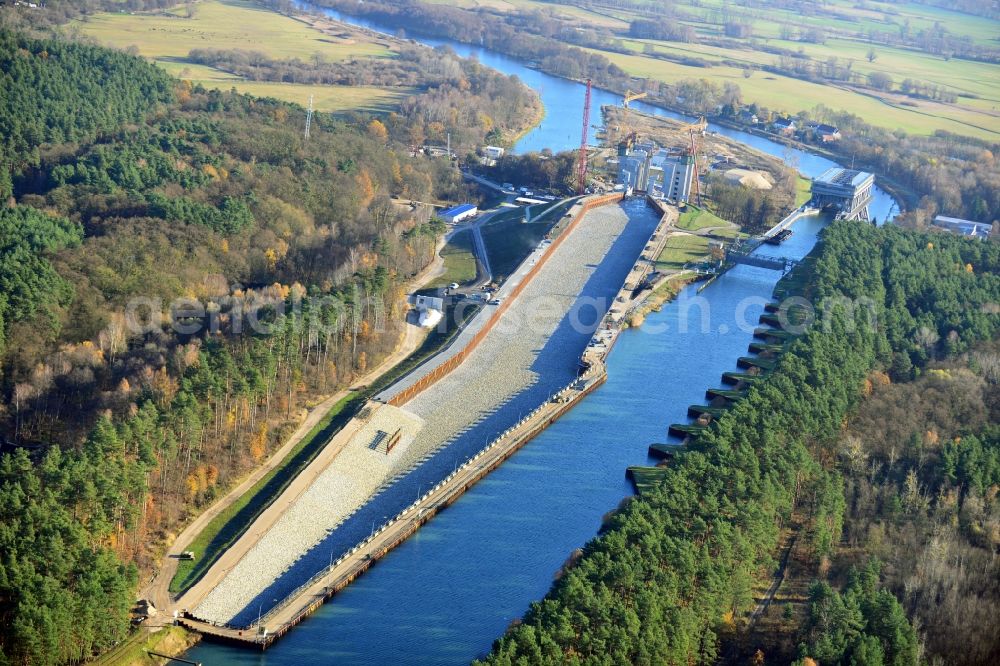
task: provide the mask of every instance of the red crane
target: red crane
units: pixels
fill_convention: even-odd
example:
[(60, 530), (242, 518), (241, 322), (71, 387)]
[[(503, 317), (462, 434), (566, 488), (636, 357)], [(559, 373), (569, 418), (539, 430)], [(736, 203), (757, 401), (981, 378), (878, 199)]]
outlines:
[(586, 91), (584, 107), (581, 142), (579, 153), (577, 172), (578, 183), (577, 184), (577, 194), (581, 196), (584, 192), (586, 184), (587, 166), (587, 146), (591, 96), (592, 81), (588, 78), (586, 84)]

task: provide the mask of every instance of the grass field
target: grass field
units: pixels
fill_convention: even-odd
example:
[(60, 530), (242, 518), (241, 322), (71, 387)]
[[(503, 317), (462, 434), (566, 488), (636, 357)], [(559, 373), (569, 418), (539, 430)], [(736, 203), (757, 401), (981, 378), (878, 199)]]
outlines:
[(392, 52), (386, 45), (348, 28), (341, 34), (329, 35), (302, 22), (267, 9), (249, 0), (206, 0), (193, 5), (193, 16), (188, 18), (184, 7), (180, 6), (164, 12), (97, 14), (75, 24), (83, 32), (103, 44), (120, 48), (136, 47), (140, 55), (151, 59), (175, 76), (213, 88), (235, 88), (240, 92), (263, 97), (272, 97), (305, 106), (312, 94), (316, 110), (330, 112), (352, 109), (383, 111), (394, 107), (411, 90), (344, 86), (289, 84), (273, 82), (247, 81), (221, 70), (191, 62), (188, 58), (189, 51), (198, 48), (238, 49), (260, 51), (273, 58), (298, 58), (306, 61), (319, 56), (329, 61), (362, 57), (392, 57)]
[(710, 227), (725, 227), (730, 226), (728, 222), (718, 217), (709, 211), (697, 207), (689, 203), (679, 217), (676, 226), (681, 229), (692, 231)]
[(709, 254), (707, 237), (684, 234), (674, 234), (667, 242), (657, 261), (657, 270), (663, 271), (676, 270), (683, 268), (686, 263), (699, 261), (703, 259)]
[[(800, 50), (814, 60), (826, 62), (829, 58), (837, 58), (841, 61), (850, 61), (852, 71), (864, 74), (879, 72), (888, 74), (898, 81), (908, 77), (937, 84), (954, 90), (981, 96), (981, 100), (963, 99), (961, 103), (973, 105), (991, 103), (987, 109), (1000, 102), (1000, 88), (997, 84), (1000, 76), (1000, 67), (987, 63), (948, 60), (934, 55), (885, 46), (873, 46), (856, 40), (830, 39), (824, 45), (777, 39), (768, 39), (766, 44), (796, 51)], [(774, 54), (749, 49), (728, 49), (706, 44), (686, 44), (645, 40), (625, 40), (623, 44), (638, 54), (649, 46), (656, 52), (673, 57), (692, 56), (711, 62), (721, 64), (724, 60), (735, 61), (751, 66), (773, 65), (777, 58)], [(869, 49), (874, 49), (876, 57), (874, 62), (869, 62), (867, 56)]]
[(811, 180), (803, 177), (800, 175), (797, 176), (796, 189), (795, 206), (798, 207), (809, 201), (812, 197), (811, 190)]
[(467, 230), (459, 232), (452, 236), (440, 253), (444, 261), (445, 273), (430, 283), (427, 288), (435, 288), (442, 287), (452, 283), (464, 284), (475, 280), (477, 273), (473, 245), (472, 231)]
[[(895, 32), (908, 22), (912, 34), (933, 27), (936, 22), (945, 25), (952, 34), (967, 36), (974, 42), (984, 45), (993, 43), (996, 38), (996, 22), (984, 18), (914, 2), (889, 2), (874, 0), (860, 5), (853, 0), (830, 0), (809, 15), (799, 11), (761, 5), (754, 6), (752, 16), (755, 36), (779, 36), (781, 23), (810, 28), (814, 27), (864, 35), (870, 30)], [(695, 21), (685, 21), (704, 33), (721, 34), (720, 13), (726, 5), (733, 8), (726, 0), (684, 0), (676, 4), (678, 12), (696, 17)], [(608, 11), (612, 15), (623, 17), (620, 11)], [(648, 4), (655, 4), (656, 0), (650, 0)]]
[[(996, 47), (1000, 22), (911, 2), (889, 3), (874, 1), (860, 5), (848, 0), (831, 0), (803, 12), (756, 4), (751, 10), (724, 0), (679, 0), (675, 14), (703, 40), (724, 39), (723, 22), (732, 18), (752, 24), (752, 39), (727, 39), (725, 46), (635, 39), (630, 37), (627, 22), (640, 15), (611, 7), (612, 2), (586, 9), (551, 3), (543, 11), (564, 20), (564, 25), (608, 31), (630, 54), (594, 49), (634, 76), (670, 83), (685, 79), (705, 79), (719, 84), (734, 83), (742, 87), (744, 102), (755, 102), (770, 109), (790, 113), (813, 110), (817, 105), (855, 113), (874, 125), (925, 135), (940, 129), (995, 141), (1000, 139), (1000, 65), (944, 57), (907, 48), (880, 45), (869, 40), (869, 31), (896, 33), (908, 28), (912, 36), (939, 23), (953, 35), (981, 45)], [(844, 85), (813, 82), (759, 70), (778, 62), (778, 56), (761, 50), (764, 45), (786, 49), (812, 61), (817, 68), (833, 58), (863, 77), (873, 73), (889, 74), (898, 85), (905, 78), (941, 87), (959, 96), (956, 103), (941, 103)], [(489, 6), (506, 11), (539, 10), (536, 0), (458, 0), (462, 6)], [(800, 33), (815, 28), (824, 30), (827, 40), (821, 44), (782, 38), (782, 29), (787, 26)], [(675, 59), (693, 57), (710, 64), (706, 67), (682, 64)], [(746, 68), (756, 69), (748, 80), (743, 76)], [(872, 62), (866, 57), (872, 48), (876, 55)], [(650, 8), (660, 8), (656, 2), (649, 0)]]
[(480, 9), (509, 12), (516, 11), (538, 11), (558, 17), (581, 21), (593, 25), (615, 29), (628, 29), (628, 21), (610, 14), (579, 7), (536, 0), (424, 0), (430, 4), (446, 4), (467, 9)]
[[(961, 108), (954, 105), (945, 105), (933, 102), (919, 102), (916, 108), (900, 108), (869, 95), (838, 87), (810, 82), (762, 71), (755, 72), (750, 79), (745, 79), (742, 67), (723, 65), (708, 68), (689, 66), (639, 53), (625, 54), (594, 50), (608, 58), (631, 75), (671, 83), (686, 79), (706, 79), (721, 85), (727, 82), (740, 85), (745, 103), (755, 102), (770, 109), (793, 113), (803, 110), (810, 110), (819, 105), (838, 110), (847, 110), (866, 119), (870, 123), (891, 129), (900, 128), (914, 134), (929, 134), (938, 129), (995, 140), (1000, 138), (1000, 116), (991, 115), (992, 111)], [(737, 58), (745, 53), (741, 50), (733, 53)], [(987, 99), (980, 106), (989, 104)]]
[(193, 17), (187, 19), (183, 5), (162, 13), (104, 13), (95, 15), (77, 24), (84, 32), (104, 43), (120, 47), (136, 46), (141, 55), (158, 60), (167, 59), (185, 59), (192, 48), (205, 48), (257, 50), (275, 58), (299, 58), (307, 61), (317, 52), (329, 60), (368, 56), (388, 56), (392, 52), (384, 46), (368, 41), (361, 41), (359, 33), (351, 33), (349, 40), (329, 36), (297, 20), (274, 12), (248, 0), (206, 0), (193, 5)]

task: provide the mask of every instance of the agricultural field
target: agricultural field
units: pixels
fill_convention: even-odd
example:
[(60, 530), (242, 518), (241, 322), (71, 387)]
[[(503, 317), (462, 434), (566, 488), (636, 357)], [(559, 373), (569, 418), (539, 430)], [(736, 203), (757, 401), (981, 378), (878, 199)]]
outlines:
[[(902, 29), (905, 25), (912, 32), (933, 28), (936, 22), (945, 25), (952, 34), (969, 36), (975, 42), (985, 45), (995, 42), (997, 35), (996, 22), (988, 19), (915, 2), (894, 2), (874, 1), (859, 3), (849, 0), (830, 0), (810, 15), (788, 9), (762, 6), (766, 3), (753, 3), (752, 14), (754, 33), (762, 37), (779, 35), (781, 25), (786, 24), (808, 28), (814, 27), (856, 35), (864, 35), (870, 30), (884, 31)], [(697, 20), (685, 21), (706, 34), (721, 34), (721, 16), (724, 11), (736, 9), (725, 0), (685, 0), (675, 5), (677, 12), (695, 16)], [(627, 13), (610, 7), (607, 15), (627, 19)], [(649, 0), (647, 4), (654, 7), (658, 4), (656, 0)]]
[[(998, 21), (914, 3), (851, 2), (835, 0), (802, 14), (756, 2), (741, 7), (719, 0), (688, 0), (677, 3), (672, 10), (679, 26), (688, 26), (694, 39), (689, 42), (635, 38), (629, 31), (629, 21), (640, 19), (662, 20), (659, 4), (649, 1), (650, 12), (618, 10), (612, 2), (600, 2), (585, 9), (552, 2), (544, 13), (568, 27), (592, 29), (604, 42), (578, 43), (591, 51), (603, 55), (631, 75), (671, 84), (686, 79), (703, 79), (718, 84), (732, 83), (741, 87), (745, 103), (754, 102), (771, 110), (794, 114), (823, 105), (834, 110), (847, 110), (878, 126), (926, 135), (940, 129), (995, 141), (1000, 139), (1000, 65), (923, 51), (903, 44), (881, 44), (877, 35), (905, 35), (912, 41), (921, 30), (945, 29), (951, 38), (986, 49), (996, 49), (1000, 26)], [(762, 71), (777, 65), (782, 56), (770, 51), (783, 50), (795, 64), (821, 69), (834, 62), (851, 72), (854, 82), (798, 78), (797, 74)], [(945, 101), (906, 95), (899, 89), (904, 78), (957, 97)], [(526, 0), (492, 0), (511, 7), (508, 11), (537, 9), (539, 3)], [(723, 25), (730, 22), (746, 25), (750, 34), (743, 37), (726, 36)], [(881, 90), (869, 85), (868, 76), (891, 77), (889, 89)], [(479, 0), (465, 0), (472, 6)]]
[(424, 0), (430, 4), (445, 4), (466, 9), (484, 9), (492, 11), (514, 12), (519, 11), (538, 11), (562, 19), (576, 21), (585, 24), (618, 30), (628, 28), (628, 20), (611, 13), (563, 4), (557, 4), (536, 0)]
[(255, 50), (274, 58), (298, 58), (306, 62), (319, 57), (331, 62), (349, 58), (394, 56), (389, 44), (349, 27), (333, 24), (334, 30), (321, 30), (308, 23), (276, 13), (249, 0), (206, 0), (187, 7), (181, 5), (162, 12), (97, 14), (75, 24), (80, 31), (105, 45), (121, 48), (134, 47), (139, 54), (154, 61), (173, 75), (212, 88), (235, 88), (241, 92), (264, 97), (272, 97), (306, 106), (312, 94), (316, 110), (332, 112), (354, 109), (381, 111), (394, 106), (409, 90), (371, 87), (293, 84), (246, 80), (225, 71), (190, 61), (188, 55), (192, 49), (209, 48)]
[[(847, 110), (866, 119), (870, 123), (892, 129), (900, 128), (913, 134), (930, 134), (938, 129), (995, 140), (1000, 137), (1000, 100), (985, 99), (973, 100), (976, 104), (953, 105), (924, 100), (912, 102), (901, 96), (871, 91), (862, 91), (840, 86), (807, 81), (770, 72), (754, 71), (747, 80), (742, 66), (722, 65), (707, 67), (690, 66), (641, 53), (626, 54), (590, 49), (603, 55), (631, 75), (669, 83), (687, 79), (706, 79), (718, 84), (731, 83), (741, 86), (745, 103), (755, 102), (772, 110), (794, 113), (821, 105), (837, 110)], [(742, 57), (748, 54), (762, 60), (775, 56), (740, 50), (729, 53), (728, 58)], [(1000, 67), (992, 66), (994, 86), (1000, 86)], [(686, 45), (669, 45), (673, 49), (686, 50)], [(658, 42), (653, 48), (663, 48)], [(915, 107), (903, 106), (904, 102)]]

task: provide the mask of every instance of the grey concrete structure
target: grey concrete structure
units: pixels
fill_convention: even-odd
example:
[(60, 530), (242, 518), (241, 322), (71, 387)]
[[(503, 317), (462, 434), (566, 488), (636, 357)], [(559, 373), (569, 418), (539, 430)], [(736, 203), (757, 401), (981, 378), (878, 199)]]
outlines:
[(829, 169), (812, 181), (812, 205), (821, 208), (831, 208), (837, 211), (837, 217), (843, 219), (858, 219), (869, 220), (868, 204), (872, 201), (872, 189), (874, 185), (874, 177), (872, 173), (836, 167)]

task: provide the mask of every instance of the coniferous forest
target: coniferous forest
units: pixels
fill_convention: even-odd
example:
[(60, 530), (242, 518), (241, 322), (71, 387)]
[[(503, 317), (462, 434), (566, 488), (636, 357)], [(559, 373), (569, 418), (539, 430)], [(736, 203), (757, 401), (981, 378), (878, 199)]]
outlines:
[[(996, 585), (995, 551), (1000, 542), (998, 443), (995, 432), (996, 366), (985, 351), (1000, 325), (995, 305), (1000, 297), (1000, 251), (996, 244), (839, 221), (826, 230), (817, 248), (806, 295), (826, 314), (788, 348), (774, 371), (668, 465), (660, 488), (629, 501), (556, 582), (549, 593), (500, 639), (485, 664), (569, 663), (707, 664), (732, 655), (725, 649), (754, 603), (753, 585), (773, 572), (780, 531), (798, 514), (806, 515), (810, 527), (799, 534), (815, 563), (808, 613), (793, 637), (788, 661), (829, 664), (992, 663), (1000, 653), (994, 622), (1000, 601)], [(961, 394), (950, 402), (918, 401), (908, 387), (915, 381), (940, 383), (942, 393)], [(840, 558), (846, 569), (840, 590), (823, 579), (847, 534), (853, 554)], [(879, 428), (873, 427), (873, 399), (890, 400), (889, 387), (904, 394), (891, 401), (907, 420), (878, 413)], [(930, 636), (922, 646), (908, 613)], [(949, 539), (954, 555), (941, 554), (942, 539)], [(934, 555), (938, 569), (919, 570)], [(986, 570), (960, 572), (963, 562)]]

